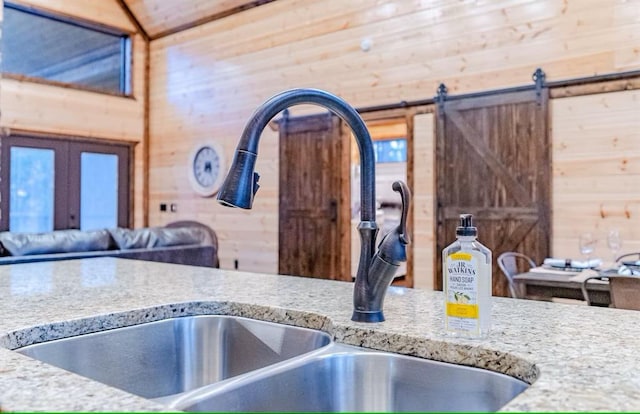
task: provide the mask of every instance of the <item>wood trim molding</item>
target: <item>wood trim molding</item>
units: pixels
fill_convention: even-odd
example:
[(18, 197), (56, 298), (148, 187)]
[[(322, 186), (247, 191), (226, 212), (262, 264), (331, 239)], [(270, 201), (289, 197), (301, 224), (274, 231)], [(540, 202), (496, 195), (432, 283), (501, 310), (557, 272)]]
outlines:
[[(415, 212), (415, 203), (412, 198), (408, 209), (407, 222), (408, 233), (412, 240), (407, 251), (406, 273), (403, 286), (412, 288), (414, 287), (415, 273), (414, 266), (415, 260), (414, 256), (415, 236), (415, 222), (414, 218)], [(414, 172), (415, 160), (415, 154), (413, 150), (407, 150), (406, 173), (406, 183), (413, 195), (415, 184), (416, 177)], [(415, 111), (408, 109), (405, 114), (407, 149), (414, 149), (414, 123)]]
[[(143, 213), (143, 220), (142, 227), (149, 227), (149, 209), (150, 189), (149, 185), (150, 167), (150, 107), (150, 60), (150, 43), (148, 40), (145, 44), (144, 92), (143, 127), (143, 135), (142, 139), (143, 145), (143, 163), (142, 167), (143, 171), (143, 181), (142, 185), (143, 201), (142, 209)], [(135, 207), (133, 202), (131, 206)]]
[(640, 74), (635, 78), (613, 80), (599, 81), (584, 84), (553, 87), (549, 91), (551, 99), (562, 98), (587, 95), (640, 89)]
[(132, 93), (126, 94), (104, 90), (96, 88), (86, 87), (73, 84), (40, 78), (4, 72), (2, 72), (0, 76), (3, 79), (7, 79), (22, 82), (28, 82), (38, 84), (75, 90), (82, 92), (96, 93), (128, 99), (135, 99)]
[(136, 28), (138, 32), (143, 38), (145, 42), (149, 43), (150, 37), (126, 3), (124, 0), (116, 0), (130, 21)]
[[(150, 51), (150, 42), (151, 40), (149, 35), (124, 0), (116, 0), (138, 32), (144, 41), (145, 54), (144, 67), (143, 104), (142, 167), (143, 174), (142, 181), (142, 221), (141, 225), (144, 227), (149, 227), (149, 200), (150, 196), (149, 181), (149, 176), (150, 154), (149, 148), (150, 140)], [(135, 199), (133, 191), (135, 184), (135, 180), (131, 180), (130, 187), (132, 189), (131, 200), (131, 205), (132, 211), (135, 211)], [(130, 225), (134, 225), (133, 213), (130, 217)], [(131, 164), (133, 170), (134, 160)], [(131, 158), (135, 160), (134, 154)], [(131, 177), (134, 177), (133, 172)]]
[(21, 136), (33, 138), (46, 138), (63, 139), (73, 141), (77, 141), (94, 142), (103, 144), (124, 145), (128, 145), (133, 148), (140, 142), (134, 140), (118, 139), (105, 137), (89, 136), (83, 136), (49, 132), (15, 128), (5, 127), (0, 130), (0, 138), (2, 137)]

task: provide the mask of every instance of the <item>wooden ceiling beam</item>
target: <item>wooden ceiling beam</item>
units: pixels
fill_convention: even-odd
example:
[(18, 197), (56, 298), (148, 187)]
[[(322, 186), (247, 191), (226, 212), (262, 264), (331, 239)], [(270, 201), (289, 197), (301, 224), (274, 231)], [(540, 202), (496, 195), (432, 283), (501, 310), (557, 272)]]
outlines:
[(127, 4), (124, 0), (116, 0), (131, 22), (136, 28), (138, 32), (143, 38), (147, 44), (151, 40), (150, 37), (144, 28), (140, 23)]
[[(243, 11), (269, 3), (276, 0), (255, 0), (241, 5), (212, 15), (206, 16), (200, 19), (165, 30), (150, 37), (150, 40), (155, 40), (172, 35), (179, 32), (197, 27), (208, 23), (231, 15)], [(124, 2), (124, 0), (120, 0), (118, 1)]]

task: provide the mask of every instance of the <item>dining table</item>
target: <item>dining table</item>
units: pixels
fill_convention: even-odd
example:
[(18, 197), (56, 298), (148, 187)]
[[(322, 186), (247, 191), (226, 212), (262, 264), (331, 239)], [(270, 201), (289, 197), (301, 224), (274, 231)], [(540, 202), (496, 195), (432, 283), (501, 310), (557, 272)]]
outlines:
[[(585, 300), (584, 296), (582, 292), (582, 286), (583, 282), (586, 277), (603, 273), (591, 269), (583, 270), (564, 270), (542, 266), (532, 268), (527, 272), (514, 275), (513, 279), (519, 298), (545, 300), (551, 300), (554, 298), (561, 298), (579, 300)], [(611, 302), (610, 297), (609, 284), (607, 280), (590, 279), (587, 283), (587, 288), (591, 304), (595, 306), (609, 306)]]

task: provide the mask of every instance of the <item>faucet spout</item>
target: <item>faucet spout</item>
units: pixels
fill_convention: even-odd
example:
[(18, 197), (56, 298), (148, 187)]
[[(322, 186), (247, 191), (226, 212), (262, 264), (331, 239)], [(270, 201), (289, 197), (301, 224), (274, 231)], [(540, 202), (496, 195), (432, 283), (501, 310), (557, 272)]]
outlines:
[[(369, 133), (364, 122), (355, 109), (340, 98), (325, 91), (314, 89), (292, 89), (274, 96), (258, 107), (246, 125), (238, 144), (230, 170), (217, 196), (218, 201), (223, 205), (250, 209), (257, 189), (259, 176), (254, 170), (258, 152), (258, 144), (262, 132), (272, 118), (288, 107), (301, 104), (315, 104), (330, 110), (342, 118), (353, 131), (359, 149), (361, 174), (361, 206), (360, 211), (361, 221), (358, 227), (361, 239), (361, 249), (356, 281), (365, 281), (365, 285), (370, 285), (369, 280), (376, 276), (370, 274), (375, 247), (375, 241), (377, 233), (375, 199), (375, 162), (373, 146)], [(369, 291), (368, 287), (354, 289), (354, 321), (377, 322), (382, 318), (381, 308), (373, 317), (369, 317), (369, 306), (366, 299), (358, 291), (363, 289)], [(357, 310), (359, 317), (355, 316)]]

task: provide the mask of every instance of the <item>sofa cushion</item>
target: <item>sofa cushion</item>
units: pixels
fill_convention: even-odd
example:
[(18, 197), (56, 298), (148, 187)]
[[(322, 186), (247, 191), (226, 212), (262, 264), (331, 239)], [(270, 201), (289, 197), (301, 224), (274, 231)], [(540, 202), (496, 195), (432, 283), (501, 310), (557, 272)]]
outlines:
[(0, 232), (0, 242), (6, 251), (7, 251), (13, 256), (33, 255), (38, 254), (92, 251), (108, 250), (112, 245), (112, 238), (108, 231), (104, 230), (87, 231), (75, 230), (59, 230), (45, 233), (22, 233)]
[(134, 229), (118, 228), (109, 230), (115, 242), (119, 249), (124, 250), (143, 248), (163, 247), (202, 244), (206, 238), (206, 234), (202, 229), (193, 227), (174, 228), (156, 227)]
[(189, 227), (169, 228), (164, 227), (160, 228), (154, 228), (153, 230), (157, 238), (157, 242), (156, 246), (160, 247), (164, 247), (185, 245), (202, 244), (206, 238), (206, 235), (203, 229), (194, 227)]
[(152, 247), (157, 243), (157, 237), (151, 228), (132, 229), (122, 228), (108, 229), (118, 248), (122, 250), (134, 249)]

